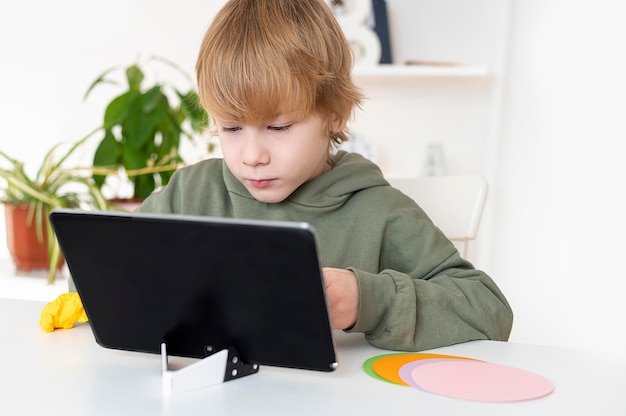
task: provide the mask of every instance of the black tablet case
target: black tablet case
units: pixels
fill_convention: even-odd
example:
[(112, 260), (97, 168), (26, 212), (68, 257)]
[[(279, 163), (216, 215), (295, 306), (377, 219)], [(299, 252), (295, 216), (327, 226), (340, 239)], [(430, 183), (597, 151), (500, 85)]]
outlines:
[(202, 358), (220, 350), (235, 347), (246, 363), (326, 371), (331, 371), (337, 366), (314, 230), (306, 223), (281, 222), (172, 215), (82, 211), (63, 209), (51, 212), (50, 219), (77, 290), (82, 300), (97, 342), (103, 347), (159, 354), (162, 341), (167, 345), (168, 355)]

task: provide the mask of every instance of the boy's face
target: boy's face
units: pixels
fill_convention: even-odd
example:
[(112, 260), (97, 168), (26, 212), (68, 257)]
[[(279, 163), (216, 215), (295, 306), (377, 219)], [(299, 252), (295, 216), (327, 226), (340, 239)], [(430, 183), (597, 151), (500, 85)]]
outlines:
[(259, 201), (269, 203), (281, 202), (302, 184), (329, 170), (328, 160), (329, 138), (327, 134), (326, 124), (321, 116), (314, 114), (303, 120), (297, 121), (295, 114), (285, 113), (270, 121), (251, 124), (242, 124), (235, 121), (214, 118), (216, 125), (225, 162), (233, 174), (248, 190), (253, 197)]

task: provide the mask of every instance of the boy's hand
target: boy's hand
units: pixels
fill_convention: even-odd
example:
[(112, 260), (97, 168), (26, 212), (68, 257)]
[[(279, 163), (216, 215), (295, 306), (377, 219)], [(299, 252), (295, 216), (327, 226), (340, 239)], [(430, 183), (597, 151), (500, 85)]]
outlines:
[(355, 325), (358, 314), (359, 300), (359, 291), (356, 276), (351, 270), (324, 267), (322, 270), (326, 291), (327, 300), (329, 305), (331, 325), (332, 329), (346, 329)]
[(73, 327), (75, 322), (87, 322), (88, 319), (83, 307), (82, 302), (77, 292), (70, 292), (62, 294), (53, 301), (46, 304), (41, 313), (40, 320), (40, 325), (43, 330), (47, 332), (51, 332), (58, 328), (69, 329)]

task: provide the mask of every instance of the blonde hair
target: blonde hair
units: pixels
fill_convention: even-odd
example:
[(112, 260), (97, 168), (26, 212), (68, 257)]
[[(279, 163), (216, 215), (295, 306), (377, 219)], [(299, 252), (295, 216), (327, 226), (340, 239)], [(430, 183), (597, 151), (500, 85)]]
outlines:
[[(318, 112), (326, 121), (329, 136), (335, 144), (347, 140), (347, 123), (355, 107), (360, 105), (362, 95), (351, 79), (352, 59), (350, 47), (331, 10), (323, 0), (230, 0), (220, 10), (205, 34), (196, 65), (200, 102), (210, 115), (218, 118), (245, 123), (274, 119), (279, 113), (295, 111), (300, 120)], [(330, 131), (330, 121), (336, 117), (339, 122), (339, 131)]]

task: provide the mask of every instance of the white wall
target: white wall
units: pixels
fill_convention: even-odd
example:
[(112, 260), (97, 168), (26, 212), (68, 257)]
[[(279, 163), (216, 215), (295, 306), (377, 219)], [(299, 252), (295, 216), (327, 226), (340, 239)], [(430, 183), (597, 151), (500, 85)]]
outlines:
[[(620, 290), (624, 275), (619, 263), (624, 245), (618, 238), (626, 229), (621, 179), (625, 176), (620, 151), (626, 128), (621, 122), (626, 92), (623, 44), (626, 34), (620, 20), (626, 9), (620, 0), (388, 0), (394, 53), (397, 63), (407, 59), (446, 60), (488, 65), (493, 71), (488, 85), (458, 81), (448, 84), (418, 82), (411, 101), (399, 101), (402, 111), (373, 100), (353, 124), (377, 143), (386, 172), (405, 174), (419, 173), (425, 146), (432, 141), (443, 141), (450, 172), (484, 172), (492, 187), (481, 239), (479, 266), (489, 272), (502, 287), (516, 310), (513, 341), (563, 345), (626, 348), (626, 336), (619, 328), (626, 313)], [(175, 61), (192, 74), (200, 38), (223, 0), (113, 0), (97, 2), (33, 0), (0, 4), (0, 149), (35, 166), (49, 146), (61, 140), (76, 140), (99, 124), (105, 100), (111, 96), (104, 92), (82, 103), (83, 92), (96, 75), (113, 65), (127, 65), (138, 54), (157, 54)], [(423, 119), (422, 128), (415, 130), (413, 120)], [(2, 238), (0, 256), (7, 249)], [(379, 88), (374, 94), (388, 94)]]
[(394, 62), (400, 64), (409, 61), (434, 61), (455, 64), (484, 66), (491, 72), (488, 78), (450, 78), (426, 77), (382, 78), (364, 82), (357, 76), (356, 81), (362, 86), (367, 97), (361, 112), (357, 112), (352, 128), (355, 134), (365, 136), (378, 146), (378, 161), (385, 173), (394, 176), (415, 176), (422, 173), (428, 145), (434, 143), (440, 145), (444, 154), (444, 170), (448, 173), (483, 172), (487, 163), (485, 148), (493, 138), (490, 134), (490, 117), (494, 91), (498, 91), (500, 66), (505, 44), (507, 26), (508, 0), (474, 0), (470, 2), (456, 0), (418, 1), (387, 0)]
[(626, 273), (621, 261), (624, 257), (626, 229), (624, 187), (626, 165), (623, 161), (626, 130), (624, 123), (626, 87), (626, 55), (624, 51), (626, 3), (618, 0), (515, 0), (508, 66), (509, 70), (498, 161), (497, 196), (489, 269), (501, 282), (516, 311), (513, 339), (541, 343), (614, 348), (626, 351), (624, 284)]

